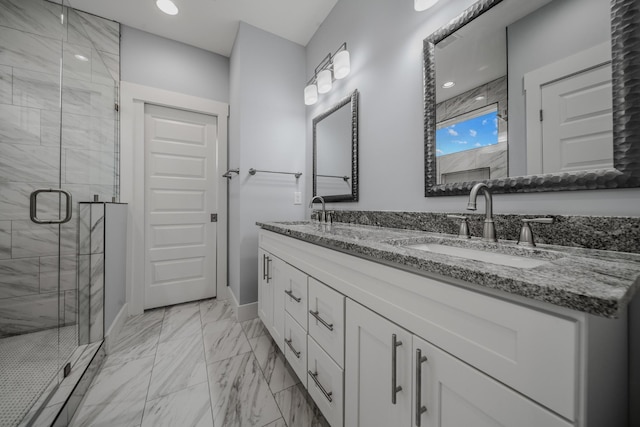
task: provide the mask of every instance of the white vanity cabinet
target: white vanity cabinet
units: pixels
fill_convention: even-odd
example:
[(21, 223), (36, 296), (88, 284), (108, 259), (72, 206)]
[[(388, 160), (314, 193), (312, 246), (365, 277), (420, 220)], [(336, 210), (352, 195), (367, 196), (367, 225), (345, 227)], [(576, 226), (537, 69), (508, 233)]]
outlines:
[[(289, 311), (286, 318), (300, 327), (284, 333), (299, 354), (285, 348), (285, 354), (300, 377), (302, 358), (307, 357), (306, 387), (332, 426), (439, 426), (458, 427), (477, 426), (624, 427), (627, 417), (626, 319), (606, 319), (498, 292), (480, 291), (470, 283), (418, 274), (261, 229), (259, 237), (261, 260), (275, 266), (277, 260), (286, 266), (275, 270), (275, 277), (290, 267), (307, 279), (307, 323), (300, 326)], [(279, 297), (290, 298), (281, 287), (280, 296), (269, 293), (270, 270), (261, 270), (259, 314), (266, 325), (269, 320), (268, 299), (273, 297), (273, 319), (285, 314), (285, 304), (274, 304)], [(303, 331), (307, 333), (306, 356), (300, 351)], [(278, 335), (272, 319), (268, 329), (277, 340)]]

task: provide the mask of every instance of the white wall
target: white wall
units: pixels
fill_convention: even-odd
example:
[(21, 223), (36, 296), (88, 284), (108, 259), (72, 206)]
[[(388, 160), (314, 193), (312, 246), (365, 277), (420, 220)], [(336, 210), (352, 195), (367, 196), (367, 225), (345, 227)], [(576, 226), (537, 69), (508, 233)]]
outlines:
[[(231, 56), (229, 140), (229, 168), (240, 168), (240, 176), (235, 175), (229, 182), (229, 285), (239, 303), (248, 304), (257, 301), (258, 233), (257, 221), (282, 220), (298, 220), (304, 217), (305, 205), (293, 205), (294, 191), (304, 191), (305, 163), (305, 110), (302, 93), (305, 81), (305, 52), (303, 47), (274, 35), (241, 22)], [(247, 173), (250, 168), (275, 171), (302, 172), (304, 177), (296, 181), (294, 176), (257, 173), (254, 177)]]
[(223, 102), (229, 102), (229, 58), (195, 47), (148, 33), (122, 24), (121, 29), (121, 80)]
[[(376, 0), (340, 0), (307, 46), (307, 70), (313, 70), (326, 54), (335, 51), (345, 40), (351, 53), (352, 71), (348, 77), (334, 84), (334, 88), (329, 94), (321, 95), (318, 104), (307, 108), (307, 170), (311, 171), (312, 118), (327, 109), (339, 99), (357, 88), (360, 92), (359, 108), (360, 128), (360, 201), (356, 203), (337, 203), (330, 206), (341, 209), (452, 212), (466, 210), (465, 196), (424, 198), (422, 55), (422, 40), (435, 30), (462, 12), (474, 0), (454, 0), (442, 1), (433, 8), (424, 12), (415, 12), (412, 1)], [(494, 208), (496, 213), (619, 215), (640, 216), (640, 189), (495, 195)], [(310, 175), (305, 177), (308, 195), (312, 184)], [(301, 98), (303, 89), (302, 85), (297, 89)]]

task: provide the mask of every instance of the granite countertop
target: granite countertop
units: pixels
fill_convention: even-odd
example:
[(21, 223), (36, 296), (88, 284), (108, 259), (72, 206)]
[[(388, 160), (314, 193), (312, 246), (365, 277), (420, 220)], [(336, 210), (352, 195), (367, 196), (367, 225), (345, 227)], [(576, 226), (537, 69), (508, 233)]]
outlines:
[[(342, 223), (325, 224), (299, 221), (301, 222), (257, 222), (258, 226), (267, 230), (372, 260), (376, 260), (420, 273), (443, 276), (467, 282), (479, 286), (498, 290), (567, 308), (600, 316), (614, 318), (618, 317), (630, 301), (640, 284), (640, 254), (618, 252), (550, 245), (539, 245), (534, 248), (517, 246), (514, 241), (484, 242), (478, 238), (461, 239), (453, 235), (411, 230), (357, 225)], [(406, 246), (424, 243), (441, 244), (542, 260), (542, 264), (531, 268), (512, 267), (416, 249)]]

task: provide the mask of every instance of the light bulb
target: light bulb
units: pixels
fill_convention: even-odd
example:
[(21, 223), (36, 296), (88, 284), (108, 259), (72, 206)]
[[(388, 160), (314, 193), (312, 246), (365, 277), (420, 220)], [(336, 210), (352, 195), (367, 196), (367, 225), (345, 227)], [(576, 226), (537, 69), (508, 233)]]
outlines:
[(312, 84), (307, 86), (306, 86), (304, 90), (304, 97), (305, 105), (312, 105), (316, 103), (318, 99), (318, 93), (316, 85)]
[(428, 9), (435, 5), (439, 0), (414, 0), (414, 7), (416, 11), (423, 11)]
[(157, 0), (156, 2), (156, 6), (163, 12), (169, 15), (174, 15), (178, 14), (178, 9), (176, 5), (170, 0)]
[(334, 58), (333, 65), (334, 77), (337, 79), (341, 79), (347, 76), (350, 72), (350, 54), (346, 49), (337, 53)]
[(330, 91), (332, 87), (332, 76), (330, 70), (324, 70), (318, 73), (317, 79), (318, 91), (321, 95)]

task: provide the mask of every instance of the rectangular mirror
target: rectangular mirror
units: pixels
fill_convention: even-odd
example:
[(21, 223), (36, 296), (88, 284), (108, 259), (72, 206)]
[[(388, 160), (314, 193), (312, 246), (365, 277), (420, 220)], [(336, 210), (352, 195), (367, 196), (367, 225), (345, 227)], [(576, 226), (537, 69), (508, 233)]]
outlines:
[(358, 201), (358, 93), (356, 89), (351, 95), (344, 98), (331, 108), (313, 119), (313, 196), (321, 196), (327, 202)]
[(640, 186), (640, 120), (639, 108), (640, 57), (631, 53), (637, 51), (640, 26), (640, 6), (636, 0), (480, 0), (450, 23), (424, 40), (425, 196), (466, 194), (476, 182), (485, 181), (493, 192), (527, 192), (632, 187)]

